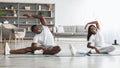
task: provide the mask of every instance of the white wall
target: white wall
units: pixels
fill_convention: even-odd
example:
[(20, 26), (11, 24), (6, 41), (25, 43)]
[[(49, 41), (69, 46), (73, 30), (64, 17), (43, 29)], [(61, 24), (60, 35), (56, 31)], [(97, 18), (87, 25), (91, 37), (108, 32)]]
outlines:
[(86, 0), (55, 0), (56, 2), (56, 21), (57, 25), (83, 25), (85, 21), (91, 19), (91, 15), (92, 9), (90, 8), (88, 8), (88, 1)]
[(120, 19), (119, 21), (120, 16), (120, 12), (119, 8), (120, 4), (119, 0), (0, 0), (0, 2), (4, 1), (5, 2), (28, 2), (35, 3), (39, 2), (48, 3), (56, 3), (56, 13), (55, 17), (56, 25), (84, 25), (89, 21), (96, 20), (94, 19), (98, 20), (101, 26), (104, 33), (105, 39), (107, 42), (112, 43), (114, 39), (117, 39), (120, 44), (120, 33), (119, 29), (120, 29), (119, 25)]
[(117, 39), (120, 44), (120, 30), (119, 32), (120, 26), (119, 28), (120, 23), (118, 22), (120, 22), (119, 17), (120, 19), (120, 12), (119, 8), (120, 4), (119, 0), (92, 0), (91, 3), (92, 3), (92, 7), (94, 8), (95, 15), (96, 17), (99, 21), (101, 25), (102, 29), (104, 33), (105, 39), (107, 42), (112, 43), (114, 39)]
[(119, 21), (120, 15), (120, 7), (119, 9), (120, 4), (119, 0), (56, 0), (56, 25), (85, 25), (88, 21), (97, 20), (98, 20), (101, 26), (105, 39), (105, 41), (109, 43), (113, 43), (113, 40), (116, 39), (117, 39), (120, 44), (120, 33), (119, 28), (120, 30), (119, 24), (120, 26), (120, 19)]

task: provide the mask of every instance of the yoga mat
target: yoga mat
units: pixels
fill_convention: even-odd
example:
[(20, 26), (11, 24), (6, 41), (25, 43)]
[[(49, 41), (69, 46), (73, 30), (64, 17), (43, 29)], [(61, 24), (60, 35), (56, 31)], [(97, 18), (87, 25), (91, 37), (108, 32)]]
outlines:
[(89, 56), (120, 56), (120, 54), (86, 54)]
[(91, 56), (120, 56), (120, 54), (93, 54), (83, 53), (79, 53), (75, 55), (74, 56), (70, 54), (64, 54), (50, 55), (41, 55), (27, 54), (16, 54), (8, 55), (9, 58), (34, 58), (47, 57), (78, 57)]
[(64, 54), (52, 55), (40, 55), (28, 54), (14, 54), (7, 56), (10, 58), (34, 58), (47, 57), (83, 57), (87, 55), (85, 54), (77, 54), (73, 56), (70, 54)]

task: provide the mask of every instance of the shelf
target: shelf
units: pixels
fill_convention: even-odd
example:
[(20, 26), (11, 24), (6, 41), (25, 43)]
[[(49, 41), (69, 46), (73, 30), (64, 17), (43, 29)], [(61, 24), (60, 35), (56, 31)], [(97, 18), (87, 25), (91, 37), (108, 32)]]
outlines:
[(46, 4), (44, 5), (49, 4), (53, 4), (54, 6), (54, 3), (33, 3), (23, 2), (25, 3), (19, 2), (0, 2), (2, 4)]
[[(23, 16), (19, 16), (19, 18), (27, 18), (29, 17)], [(51, 18), (51, 19), (55, 17), (43, 17), (46, 18)], [(32, 16), (31, 18), (33, 18)]]
[[(26, 26), (32, 25), (30, 26), (35, 25), (37, 24), (30, 24), (20, 23), (19, 25)], [(18, 25), (19, 24), (12, 24), (14, 25)]]
[(10, 11), (15, 10), (19, 10), (17, 9), (0, 9), (1, 10), (6, 10)]
[(0, 18), (17, 18), (19, 17), (9, 16), (1, 16)]
[[(30, 18), (29, 18), (25, 16), (22, 15), (26, 14), (41, 15), (41, 13), (46, 20), (47, 21), (47, 25), (51, 31), (52, 32), (53, 32), (53, 28), (55, 25), (55, 4), (53, 3), (30, 3), (14, 2), (0, 2), (0, 11), (4, 13), (2, 14), (1, 14), (0, 18), (0, 22), (3, 22), (7, 20), (9, 23), (14, 25), (18, 27), (19, 28), (26, 28), (24, 29), (29, 30), (29, 27), (33, 26), (31, 25), (36, 25), (41, 26), (39, 19), (33, 18), (34, 17)], [(34, 35), (31, 31), (26, 31), (26, 35), (25, 39), (32, 39)], [(52, 4), (52, 8), (51, 6)], [(14, 23), (16, 24), (13, 24)]]
[(23, 9), (19, 9), (19, 11), (37, 11), (32, 9), (29, 10)]
[[(19, 25), (23, 26), (27, 26), (38, 25), (42, 25), (40, 24), (31, 24), (33, 23), (29, 24), (21, 23)], [(54, 26), (54, 24), (47, 24), (47, 26)], [(15, 24), (13, 25), (17, 25), (19, 24)]]
[(19, 9), (19, 11), (37, 11), (46, 12), (50, 12), (54, 10), (36, 10), (32, 9), (28, 10), (24, 9)]
[(17, 4), (19, 2), (0, 2), (2, 4)]
[(24, 40), (32, 40), (34, 38), (32, 37), (25, 37)]
[[(17, 17), (22, 18), (27, 18), (29, 17), (23, 16), (16, 16), (18, 17), (10, 16), (1, 16), (0, 18), (19, 18)], [(43, 17), (46, 18), (51, 18), (51, 19), (55, 17)]]
[(45, 12), (50, 12), (54, 10), (36, 10), (38, 11)]
[(0, 10), (5, 11), (13, 11), (14, 10), (18, 11), (29, 12), (27, 11), (32, 12), (52, 12), (54, 10), (35, 10), (31, 9), (31, 10), (19, 9), (0, 9)]

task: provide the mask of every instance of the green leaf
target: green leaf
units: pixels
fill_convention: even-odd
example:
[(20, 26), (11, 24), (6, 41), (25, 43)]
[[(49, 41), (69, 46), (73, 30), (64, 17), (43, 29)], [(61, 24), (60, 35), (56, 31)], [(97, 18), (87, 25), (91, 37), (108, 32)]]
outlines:
[(4, 13), (1, 9), (0, 12), (0, 17), (4, 15)]

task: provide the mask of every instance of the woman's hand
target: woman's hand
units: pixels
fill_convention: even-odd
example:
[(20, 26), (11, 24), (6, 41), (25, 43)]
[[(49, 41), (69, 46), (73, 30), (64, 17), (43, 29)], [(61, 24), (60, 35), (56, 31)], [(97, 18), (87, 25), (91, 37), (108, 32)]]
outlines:
[(91, 43), (88, 43), (87, 46), (88, 48), (95, 49), (96, 52), (99, 53), (100, 53), (98, 49), (94, 46), (91, 45)]
[(90, 21), (92, 22), (88, 22), (85, 27), (85, 30), (89, 24), (95, 24), (98, 29), (100, 29), (100, 25), (99, 25), (98, 21)]
[(89, 23), (86, 24), (84, 29), (86, 29)]

